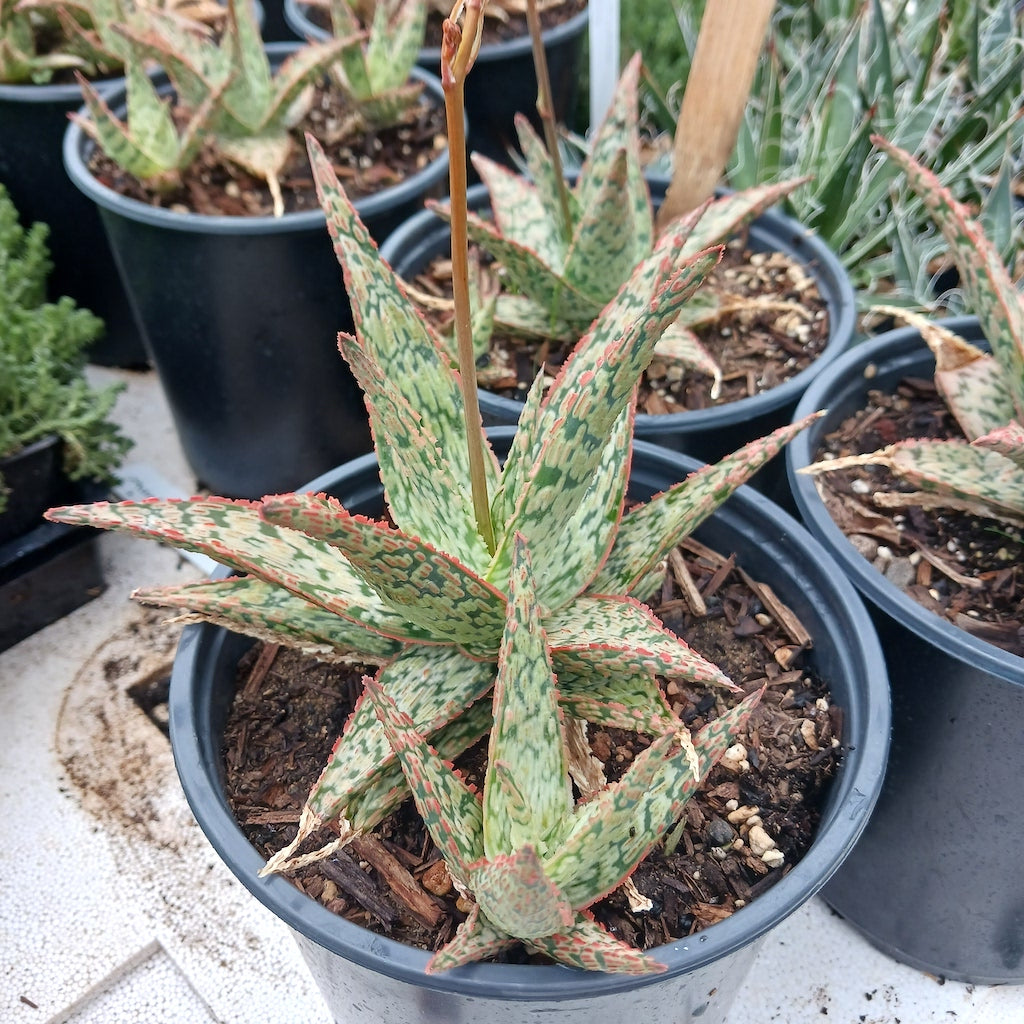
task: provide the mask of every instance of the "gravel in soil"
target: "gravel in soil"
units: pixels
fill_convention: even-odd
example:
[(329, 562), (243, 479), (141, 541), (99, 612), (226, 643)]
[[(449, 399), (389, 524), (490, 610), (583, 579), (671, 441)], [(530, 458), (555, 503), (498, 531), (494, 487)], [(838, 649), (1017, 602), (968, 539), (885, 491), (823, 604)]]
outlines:
[[(701, 653), (718, 663), (744, 691), (740, 696), (696, 689), (663, 680), (665, 698), (690, 728), (697, 730), (744, 694), (766, 687), (762, 702), (724, 761), (715, 767), (675, 828), (624, 885), (592, 907), (596, 917), (631, 944), (646, 949), (692, 934), (733, 914), (783, 878), (808, 849), (842, 751), (843, 710), (831, 704), (826, 684), (801, 664), (812, 639), (770, 588), (747, 577), (734, 562), (690, 541), (671, 558), (662, 590), (652, 604), (660, 618)], [(253, 845), (267, 858), (291, 841), (300, 809), (360, 693), (362, 674), (373, 667), (329, 665), (283, 649), (256, 647), (239, 669), (238, 691), (225, 736), (226, 785), (234, 813)], [(409, 799), (393, 816), (346, 848), (289, 876), (296, 886), (334, 912), (379, 933), (427, 949), (437, 949), (451, 937), (467, 910)], [(640, 734), (590, 726), (589, 743), (609, 779), (617, 778), (651, 739)], [(457, 765), (469, 779), (482, 780), (487, 747), (482, 743), (466, 752)], [(526, 952), (515, 946), (500, 959), (523, 962)], [(315, 849), (333, 837), (323, 831), (302, 850)]]
[[(923, 606), (975, 636), (1012, 653), (1024, 657), (1024, 531), (1020, 527), (963, 512), (910, 506), (902, 509), (877, 506), (871, 498), (875, 492), (915, 490), (882, 467), (858, 467), (816, 476), (816, 485), (829, 514), (862, 555), (890, 581)], [(891, 393), (872, 389), (865, 407), (855, 412), (824, 440), (814, 460), (872, 452), (896, 441), (914, 438), (963, 438), (962, 432), (929, 379), (907, 378)]]

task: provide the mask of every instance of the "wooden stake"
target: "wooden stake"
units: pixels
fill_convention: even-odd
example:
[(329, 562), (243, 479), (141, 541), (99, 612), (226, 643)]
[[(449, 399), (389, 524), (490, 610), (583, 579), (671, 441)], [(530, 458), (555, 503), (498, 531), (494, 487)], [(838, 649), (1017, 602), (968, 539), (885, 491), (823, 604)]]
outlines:
[(695, 208), (712, 193), (734, 148), (744, 108), (747, 102), (765, 33), (774, 5), (774, 0), (707, 0), (676, 129), (672, 178), (657, 220), (659, 232), (671, 221)]

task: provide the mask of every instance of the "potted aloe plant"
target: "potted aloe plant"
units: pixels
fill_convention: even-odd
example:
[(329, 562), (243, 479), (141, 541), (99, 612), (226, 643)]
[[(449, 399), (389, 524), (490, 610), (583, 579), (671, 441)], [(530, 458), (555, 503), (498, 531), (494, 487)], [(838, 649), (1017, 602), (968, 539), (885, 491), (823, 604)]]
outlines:
[[(90, 361), (107, 365), (142, 366), (147, 358), (95, 206), (69, 182), (62, 163), (61, 150), (68, 114), (80, 108), (83, 96), (72, 74), (78, 70), (105, 91), (121, 82), (127, 42), (114, 26), (139, 20), (146, 5), (126, 5), (120, 0), (1, 0), (0, 15), (0, 175), (25, 223), (42, 222), (50, 227), (55, 266), (48, 283), (50, 298), (66, 295), (104, 320), (104, 329), (89, 349)], [(188, 5), (189, 16), (224, 10), (214, 3)], [(185, 4), (167, 4), (182, 17)]]
[[(231, 0), (226, 28), (218, 41), (186, 31), (172, 17), (152, 12), (143, 27), (121, 27), (132, 48), (123, 91), (103, 96), (83, 81), (87, 109), (74, 115), (64, 140), (65, 164), (74, 183), (98, 206), (144, 338), (167, 397), (186, 456), (200, 484), (231, 496), (251, 496), (296, 486), (326, 468), (369, 449), (368, 426), (355, 383), (332, 351), (336, 330), (351, 322), (347, 298), (323, 231), (324, 221), (301, 157), (302, 128), (316, 131), (348, 178), (371, 231), (382, 236), (444, 178), (447, 156), (434, 145), (444, 129), (440, 82), (415, 67), (414, 32), (399, 32), (389, 53), (357, 34), (320, 44), (263, 43), (251, 7)], [(164, 69), (168, 82), (154, 81), (147, 72), (151, 62)], [(390, 77), (375, 74), (384, 57), (390, 66)]]
[(46, 281), (51, 268), (45, 224), (37, 223), (26, 229), (19, 222), (17, 210), (0, 183), (0, 479), (0, 650), (9, 646), (84, 603), (102, 589), (102, 576), (91, 536), (43, 521), (44, 510), (54, 503), (102, 494), (130, 444), (109, 417), (120, 387), (91, 388), (84, 374), (87, 347), (101, 331), (102, 322), (67, 296), (46, 302)]
[[(668, 181), (646, 181), (641, 164), (637, 98), (642, 59), (638, 53), (626, 66), (609, 110), (570, 189), (564, 178), (556, 144), (543, 142), (523, 117), (517, 124), (530, 177), (521, 176), (478, 154), (471, 158), (483, 182), (470, 195), (477, 212), (468, 221), (472, 240), (500, 266), (500, 276), (482, 274), (477, 303), (479, 323), (513, 342), (495, 347), (481, 371), (481, 404), (487, 424), (515, 424), (526, 393), (519, 376), (532, 376), (556, 365), (627, 278), (633, 266), (649, 255), (657, 237), (652, 199), (662, 200)], [(796, 269), (775, 275), (767, 270), (763, 294), (736, 296), (726, 278), (717, 294), (698, 294), (656, 347), (654, 364), (644, 378), (646, 401), (637, 416), (636, 435), (709, 462), (787, 421), (808, 382), (851, 343), (855, 322), (855, 301), (849, 279), (833, 254), (814, 234), (769, 208), (803, 184), (796, 180), (723, 194), (692, 212), (697, 220), (680, 260), (704, 247), (742, 238), (766, 263), (777, 253)], [(792, 360), (794, 351), (818, 349), (805, 368), (735, 401), (716, 402), (722, 370), (701, 339), (730, 337), (725, 346), (741, 350), (769, 324), (785, 321), (783, 361)], [(434, 259), (446, 257), (450, 242), (442, 205), (434, 203), (387, 238), (382, 253), (406, 282), (413, 283)], [(686, 374), (699, 374), (706, 400), (702, 408), (688, 408), (662, 396), (669, 381), (682, 381)], [(784, 474), (768, 466), (755, 483), (775, 499), (788, 494)], [(482, 328), (476, 333), (480, 358), (488, 355), (488, 334)], [(446, 308), (443, 302), (417, 288), (425, 307)], [(810, 310), (801, 298), (813, 290), (820, 298), (820, 308)], [(530, 366), (528, 375), (519, 373), (520, 361)]]
[[(354, 1005), (381, 1020), (455, 1020), (470, 1014), (510, 1022), (536, 1010), (566, 1021), (621, 1012), (628, 1006), (721, 1021), (762, 936), (818, 888), (850, 849), (872, 802), (885, 755), (888, 711), (879, 651), (856, 595), (797, 524), (763, 498), (733, 492), (805, 424), (791, 425), (664, 490), (697, 463), (631, 441), (635, 385), (656, 343), (721, 253), (712, 247), (678, 264), (665, 258), (687, 242), (687, 220), (667, 232), (593, 324), (551, 389), (532, 391), (517, 431), (490, 442), (476, 404), (468, 289), (462, 89), (478, 43), (479, 1), (447, 24), (443, 74), (450, 132), (460, 371), (383, 260), (318, 143), (309, 137), (309, 156), (352, 302), (356, 331), (339, 342), (366, 395), (377, 452), (317, 480), (314, 492), (272, 495), (255, 502), (220, 498), (110, 503), (52, 509), (50, 519), (136, 533), (211, 555), (235, 573), (193, 585), (137, 591), (138, 599), (185, 612), (208, 623), (188, 630), (175, 662), (170, 714), (173, 747), (185, 791), (208, 837), (248, 887), (290, 925), (335, 1017)], [(592, 902), (622, 881), (676, 821), (701, 777), (730, 746), (733, 731), (761, 698), (758, 688), (693, 736), (662, 696), (654, 673), (729, 690), (728, 678), (668, 630), (639, 600), (662, 574), (659, 563), (700, 523), (709, 542), (727, 545), (772, 582), (813, 630), (812, 659), (846, 712), (843, 762), (811, 851), (765, 895), (707, 933), (644, 953), (606, 931), (587, 911)], [(237, 634), (367, 663), (363, 692), (299, 818), (297, 837), (267, 862), (248, 844), (229, 807), (222, 786), (221, 743), (239, 655), (249, 642)], [(466, 902), (467, 919), (433, 956), (337, 918), (278, 874), (358, 839), (410, 795)], [(618, 782), (603, 782), (575, 743), (589, 720), (647, 732), (651, 742)], [(483, 735), (489, 737), (487, 773), (479, 795), (447, 764)], [(516, 942), (565, 966), (475, 963)], [(569, 774), (578, 780), (587, 798), (574, 797)]]
[[(518, 139), (514, 123), (519, 112), (534, 110), (538, 88), (525, 0), (498, 0), (487, 5), (488, 22), (474, 73), (479, 86), (466, 95), (470, 150), (508, 164)], [(552, 110), (561, 123), (571, 123), (578, 93), (581, 59), (590, 16), (585, 0), (549, 0), (540, 4), (545, 20), (541, 40), (552, 83)], [(285, 19), (301, 38), (326, 39), (342, 30), (339, 13), (347, 20), (354, 11), (363, 24), (370, 24), (389, 3), (371, 0), (284, 0)], [(440, 56), (440, 27), (448, 10), (440, 0), (416, 0), (426, 13), (429, 41), (425, 40), (418, 54), (417, 65), (431, 71), (438, 67)]]
[[(965, 304), (976, 316), (933, 322), (915, 316), (912, 327), (890, 331), (846, 354), (809, 390), (796, 414), (819, 404), (830, 410), (788, 453), (789, 473), (801, 514), (866, 597), (885, 647), (893, 694), (893, 753), (881, 799), (864, 838), (827, 892), (828, 901), (876, 944), (900, 960), (942, 976), (978, 983), (1024, 983), (1024, 908), (1013, 886), (1019, 856), (1011, 832), (1000, 824), (1024, 810), (1019, 782), (1024, 765), (1018, 744), (1003, 738), (1017, 735), (1024, 716), (1024, 649), (1019, 582), (1015, 602), (1012, 590), (1024, 551), (1024, 305), (995, 248), (945, 186), (905, 151), (876, 136), (875, 141), (902, 170), (943, 234), (960, 275)], [(901, 408), (930, 376), (949, 414), (918, 412), (916, 429), (934, 422), (937, 432), (923, 439), (901, 426)], [(870, 416), (885, 447), (862, 451), (853, 425), (869, 404), (870, 388), (892, 398)], [(824, 441), (842, 427), (854, 450), (821, 460)], [(1005, 583), (987, 599), (964, 600), (987, 580)], [(837, 492), (846, 512), (844, 529), (828, 513)], [(861, 477), (854, 491), (841, 482), (847, 472)]]

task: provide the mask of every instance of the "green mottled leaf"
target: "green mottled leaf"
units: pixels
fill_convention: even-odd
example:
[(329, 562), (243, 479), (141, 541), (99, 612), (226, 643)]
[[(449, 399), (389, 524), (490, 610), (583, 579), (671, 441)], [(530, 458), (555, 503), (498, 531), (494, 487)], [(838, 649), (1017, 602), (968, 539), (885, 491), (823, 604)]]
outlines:
[(813, 414), (797, 423), (780, 428), (766, 437), (750, 443), (714, 464), (702, 468), (651, 501), (624, 514), (608, 559), (589, 588), (590, 593), (628, 593), (684, 538), (689, 535), (743, 483), (784, 447), (787, 442), (820, 415)]
[(426, 968), (428, 974), (437, 973), (470, 963), (477, 962), (500, 952), (515, 941), (508, 933), (492, 924), (481, 914), (478, 906), (474, 904), (466, 920), (460, 924), (454, 937), (431, 958)]
[(653, 673), (649, 670), (623, 671), (619, 665), (606, 665), (593, 659), (581, 668), (572, 666), (572, 659), (564, 661), (556, 650), (552, 655), (562, 707), (571, 714), (593, 724), (654, 734), (658, 734), (678, 726), (678, 721), (669, 708)]
[(525, 845), (511, 853), (494, 856), (475, 867), (471, 874), (471, 883), (483, 916), (497, 928), (521, 939), (545, 936), (567, 927), (575, 917), (573, 909), (564, 896), (546, 875), (541, 858), (533, 846)]
[(228, 579), (162, 587), (137, 589), (131, 596), (144, 604), (185, 610), (206, 621), (270, 643), (280, 643), (327, 657), (343, 656), (375, 663), (392, 658), (400, 652), (401, 644), (327, 611), (275, 585), (252, 577), (234, 577)]
[[(523, 847), (544, 849), (549, 832), (572, 811), (572, 795), (569, 781), (561, 711), (532, 576), (529, 555), (522, 538), (517, 538), (513, 551), (513, 564), (509, 579), (506, 621), (499, 654), (494, 693), (494, 723), (490, 738), (483, 799), (484, 848), (488, 858), (513, 853)], [(488, 917), (517, 934), (524, 934), (503, 923), (485, 906)]]
[(381, 522), (349, 514), (339, 502), (324, 495), (289, 494), (265, 498), (260, 507), (267, 522), (315, 537), (338, 549), (367, 586), (380, 595), (382, 601), (433, 635), (436, 640), (463, 644), (480, 651), (496, 652), (505, 619), (505, 598), (502, 592), (485, 582), (463, 564), (426, 543), (402, 533)]
[(664, 965), (615, 937), (586, 913), (577, 913), (573, 925), (569, 928), (549, 936), (527, 941), (526, 945), (534, 951), (548, 956), (558, 962), (581, 970), (635, 974), (656, 974), (665, 970)]

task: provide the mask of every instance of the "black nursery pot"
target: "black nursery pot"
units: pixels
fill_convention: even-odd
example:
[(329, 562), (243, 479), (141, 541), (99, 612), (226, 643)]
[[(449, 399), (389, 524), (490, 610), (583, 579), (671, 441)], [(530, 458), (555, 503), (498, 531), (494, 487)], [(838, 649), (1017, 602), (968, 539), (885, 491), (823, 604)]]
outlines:
[[(539, 132), (541, 125), (536, 110), (538, 89), (530, 37), (525, 35), (514, 39), (482, 45), (473, 68), (471, 88), (467, 88), (465, 99), (467, 117), (469, 124), (468, 149), (507, 165), (511, 163), (510, 152), (520, 152), (513, 120), (518, 112), (527, 115)], [(570, 19), (541, 33), (550, 78), (555, 119), (562, 124), (569, 122), (576, 105), (583, 43), (589, 22), (589, 10), (585, 8)], [(314, 22), (309, 16), (310, 5), (297, 0), (284, 0), (285, 20), (301, 38), (324, 39), (331, 37), (330, 31)], [(440, 52), (439, 48), (425, 47), (418, 52), (417, 65), (435, 75), (440, 71)]]
[[(905, 376), (931, 378), (936, 364), (916, 328), (897, 329), (855, 347), (813, 383), (796, 414), (827, 407), (829, 413), (791, 443), (786, 456), (792, 488), (803, 519), (865, 598), (885, 653), (892, 693), (892, 748), (881, 797), (857, 847), (823, 892), (829, 904), (885, 953), (918, 969), (958, 981), (986, 984), (1024, 983), (1024, 894), (1018, 824), (1024, 817), (1024, 744), (1024, 659), (979, 640), (916, 603), (874, 569), (856, 550), (828, 515), (811, 477), (796, 471), (812, 462), (823, 437), (866, 403), (869, 389), (892, 390)], [(985, 341), (977, 320), (965, 317), (940, 322), (976, 343)]]
[[(89, 361), (108, 366), (137, 367), (147, 365), (147, 357), (96, 206), (70, 182), (61, 160), (62, 142), (68, 122), (67, 114), (82, 106), (82, 92), (77, 84), (0, 84), (0, 180), (6, 188), (24, 226), (38, 221), (49, 225), (48, 244), (54, 267), (47, 281), (50, 300), (66, 295), (104, 320), (105, 332), (89, 349)], [(123, 86), (123, 78), (95, 84), (105, 93)]]
[[(362, 396), (337, 347), (338, 331), (353, 331), (353, 320), (323, 212), (318, 209), (274, 217), (214, 217), (161, 209), (122, 196), (98, 182), (86, 167), (94, 143), (73, 123), (64, 138), (65, 163), (74, 183), (96, 203), (172, 413), (185, 454), (200, 484), (229, 497), (252, 497), (293, 489), (322, 471), (370, 450), (369, 428)], [(377, 241), (418, 208), (426, 192), (442, 188), (449, 167), (446, 152), (404, 182), (354, 202), (359, 215)], [(301, 44), (281, 42), (266, 45), (272, 60), (280, 60)], [(439, 81), (435, 77), (415, 71), (439, 104), (444, 102)], [(124, 106), (122, 91), (111, 97), (111, 107)]]
[[(226, 800), (222, 780), (222, 738), (234, 687), (234, 669), (249, 641), (213, 626), (187, 627), (175, 660), (170, 693), (170, 729), (176, 764), (189, 803), (207, 838), (242, 883), (290, 928), (335, 1020), (350, 1019), (354, 1008), (361, 1018), (399, 1024), (435, 1024), (440, 1021), (485, 1021), (489, 1024), (527, 1024), (542, 1017), (553, 1024), (637, 1019), (724, 1024), (731, 1003), (767, 933), (817, 891), (851, 849), (874, 802), (885, 762), (889, 724), (887, 687), (881, 652), (861, 602), (828, 557), (795, 521), (757, 493), (743, 487), (696, 534), (702, 542), (735, 553), (752, 576), (767, 579), (816, 637), (809, 657), (845, 713), (844, 756), (812, 847), (789, 874), (747, 907), (702, 933), (651, 951), (668, 969), (661, 975), (640, 977), (580, 972), (561, 967), (479, 964), (436, 975), (423, 973), (429, 954), (367, 931), (336, 916), (279, 877), (258, 878), (263, 861), (236, 824)], [(314, 480), (306, 489), (334, 493), (353, 513), (380, 515), (383, 493), (372, 454)], [(630, 491), (633, 498), (645, 499), (697, 468), (694, 461), (643, 443), (635, 445)], [(490, 433), (498, 452), (507, 451), (513, 429), (500, 427)]]
[[(749, 245), (756, 251), (780, 252), (804, 266), (828, 306), (829, 334), (827, 345), (814, 363), (779, 386), (740, 401), (705, 409), (659, 415), (637, 414), (634, 436), (712, 464), (743, 445), (789, 423), (800, 397), (819, 373), (851, 345), (856, 322), (856, 301), (852, 285), (842, 263), (820, 237), (791, 218), (771, 209), (757, 217), (748, 228)], [(437, 257), (450, 252), (450, 231), (447, 223), (430, 211), (421, 211), (389, 236), (380, 251), (401, 278), (411, 280)], [(784, 462), (776, 458), (754, 475), (752, 485), (788, 511), (793, 511)], [(479, 399), (485, 425), (516, 424), (524, 403), (481, 389)], [(475, 185), (468, 192), (470, 208), (478, 213), (489, 210), (489, 198), (485, 185)], [(653, 201), (659, 205), (669, 184), (665, 178), (648, 178)]]

